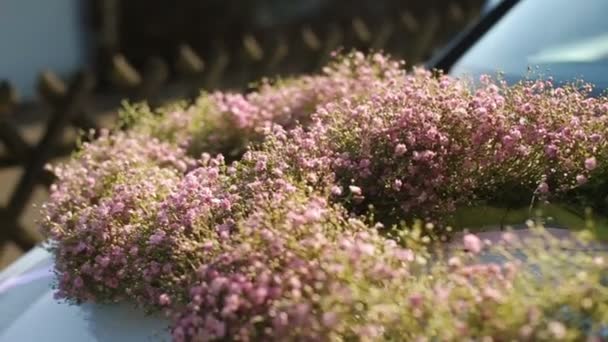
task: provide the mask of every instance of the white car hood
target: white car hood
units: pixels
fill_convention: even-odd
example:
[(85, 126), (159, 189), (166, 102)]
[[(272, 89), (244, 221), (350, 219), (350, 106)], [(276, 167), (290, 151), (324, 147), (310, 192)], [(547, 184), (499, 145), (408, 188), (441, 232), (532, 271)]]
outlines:
[(0, 274), (0, 341), (170, 341), (170, 335), (168, 329), (169, 322), (160, 315), (150, 316), (127, 304), (102, 305), (96, 304), (70, 305), (52, 298), (54, 291), (51, 287), (54, 280), (52, 270), (53, 261), (51, 255), (42, 248), (38, 247), (28, 253)]

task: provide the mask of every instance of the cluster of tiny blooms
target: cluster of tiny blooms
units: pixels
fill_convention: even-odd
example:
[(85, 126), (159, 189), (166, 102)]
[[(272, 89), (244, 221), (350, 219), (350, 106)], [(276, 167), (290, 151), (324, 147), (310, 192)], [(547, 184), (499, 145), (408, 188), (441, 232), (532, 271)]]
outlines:
[(275, 81), (264, 80), (256, 90), (245, 95), (231, 92), (217, 92), (201, 95), (192, 106), (172, 104), (154, 113), (145, 106), (126, 107), (123, 113), (124, 118), (134, 130), (145, 132), (162, 140), (167, 140), (183, 147), (196, 158), (203, 152), (214, 154), (221, 153), (229, 160), (237, 159), (246, 149), (249, 144), (261, 141), (272, 125), (277, 124), (289, 129), (297, 124), (307, 124), (318, 106), (343, 97), (360, 96), (370, 92), (374, 85), (404, 77), (405, 73), (401, 67), (402, 63), (393, 61), (379, 54), (367, 57), (360, 53), (354, 53), (346, 58), (337, 58), (323, 69), (323, 74)]
[[(288, 164), (286, 172), (291, 173), (313, 185), (332, 186), (335, 199), (345, 203), (355, 212), (366, 212), (371, 205), (379, 217), (388, 222), (411, 218), (441, 217), (461, 206), (487, 204), (514, 207), (528, 206), (536, 200), (571, 198), (574, 191), (583, 197), (590, 203), (605, 200), (605, 194), (594, 194), (593, 189), (606, 189), (606, 158), (608, 154), (608, 98), (588, 98), (588, 85), (555, 87), (550, 80), (528, 81), (512, 86), (483, 77), (480, 88), (472, 91), (464, 81), (417, 69), (402, 79), (384, 81), (364, 96), (346, 97), (320, 106), (312, 116), (313, 123), (271, 135), (257, 154)], [(594, 186), (584, 187), (591, 180)]]
[(463, 234), (462, 247), (446, 248), (426, 234), (430, 230), (443, 232), (441, 221), (459, 207), (486, 203), (513, 206), (538, 200), (574, 199), (583, 204), (601, 205), (605, 199), (608, 174), (608, 98), (591, 98), (589, 84), (557, 86), (550, 80), (526, 81), (513, 86), (484, 76), (474, 90), (468, 82), (418, 69), (406, 73), (401, 64), (379, 54), (351, 53), (332, 62), (322, 74), (275, 82), (265, 81), (249, 94), (221, 93), (203, 94), (193, 105), (172, 104), (154, 112), (141, 104), (124, 108), (122, 130), (99, 132), (99, 138), (84, 144), (68, 162), (49, 168), (57, 176), (40, 222), (55, 258), (57, 297), (74, 303), (131, 301), (146, 310), (164, 312), (170, 320), (170, 331), (174, 341), (468, 341), (604, 341), (608, 340), (608, 260), (586, 251), (587, 239), (558, 240), (531, 222), (532, 238), (520, 241), (509, 231), (494, 246), (472, 234)]
[[(258, 201), (281, 198), (297, 189), (291, 183), (270, 173), (266, 175), (258, 169), (235, 165), (227, 168), (221, 155), (214, 158), (205, 153), (195, 162), (161, 143), (165, 150), (140, 138), (118, 132), (114, 135), (104, 135), (93, 143), (86, 143), (78, 154), (67, 164), (53, 168), (58, 178), (51, 190), (51, 200), (43, 206), (45, 216), (42, 222), (43, 231), (51, 240), (49, 247), (56, 254), (56, 268), (59, 278), (57, 297), (77, 301), (119, 301), (127, 297), (141, 304), (165, 305), (167, 296), (178, 299), (187, 295), (186, 285), (196, 269), (216, 255), (233, 232), (236, 219), (249, 213)], [(147, 147), (133, 150), (135, 154), (121, 153), (117, 150), (132, 143)], [(165, 162), (166, 158), (173, 160), (172, 153), (186, 160), (176, 159), (174, 164)], [(166, 152), (158, 156), (158, 151)]]
[[(365, 341), (390, 340), (500, 340), (506, 336), (510, 340), (534, 341), (541, 340), (597, 340), (606, 333), (608, 281), (605, 274), (607, 266), (603, 258), (581, 253), (559, 253), (560, 249), (572, 248), (574, 244), (555, 239), (538, 227), (535, 239), (520, 241), (510, 232), (505, 233), (502, 242), (492, 247), (472, 234), (464, 235), (463, 244), (468, 252), (456, 252), (428, 264), (432, 260), (424, 249), (405, 248), (400, 240), (387, 239), (362, 221), (345, 216), (342, 208), (329, 206), (326, 199), (313, 196), (301, 197), (297, 194), (264, 204), (250, 216), (237, 224), (240, 234), (235, 234), (228, 247), (212, 261), (199, 268), (190, 288), (187, 304), (168, 310), (174, 321), (172, 336), (177, 341), (239, 340), (246, 341), (266, 340), (291, 341), (360, 340)], [(500, 262), (483, 262), (483, 253), (503, 257)], [(519, 249), (525, 251), (526, 264), (512, 252)], [(559, 285), (556, 292), (547, 292), (549, 284)]]
[(51, 168), (58, 179), (51, 187), (50, 200), (43, 206), (44, 216), (42, 222), (43, 231), (52, 241), (51, 248), (55, 253), (57, 270), (59, 274), (59, 297), (68, 296), (76, 300), (107, 300), (124, 297), (124, 290), (120, 285), (133, 274), (129, 268), (131, 264), (129, 253), (135, 237), (151, 218), (149, 214), (180, 180), (182, 175), (196, 163), (184, 155), (183, 151), (171, 145), (149, 137), (136, 134), (122, 133), (111, 134), (104, 130), (94, 143), (85, 143), (80, 150), (68, 163)]

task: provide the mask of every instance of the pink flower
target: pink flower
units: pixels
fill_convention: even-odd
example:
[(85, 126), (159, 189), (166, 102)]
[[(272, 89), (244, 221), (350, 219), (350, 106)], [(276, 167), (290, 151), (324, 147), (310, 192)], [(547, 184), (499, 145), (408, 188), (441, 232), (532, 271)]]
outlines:
[(395, 153), (395, 156), (401, 156), (407, 152), (407, 149), (405, 145), (401, 143), (396, 145), (394, 153)]
[(414, 260), (415, 256), (413, 252), (411, 250), (407, 249), (398, 249), (395, 253), (395, 255), (399, 260), (404, 261), (410, 262)]
[(585, 168), (590, 171), (594, 170), (597, 166), (597, 162), (595, 157), (590, 157), (585, 160)]
[(371, 165), (371, 161), (368, 159), (364, 159), (359, 162), (359, 167), (365, 169), (363, 168), (367, 168)]
[(549, 158), (555, 158), (557, 155), (557, 150), (558, 152), (557, 146), (556, 146), (552, 144), (545, 147), (545, 152)]
[(398, 191), (400, 190), (403, 184), (401, 180), (399, 179), (395, 179), (392, 185), (393, 190)]
[(482, 242), (476, 235), (472, 234), (465, 234), (463, 238), (463, 241), (465, 249), (470, 252), (475, 254), (479, 253), (482, 249), (483, 248), (483, 244)]
[(84, 284), (83, 279), (79, 276), (74, 279), (74, 286), (77, 288), (81, 288)]
[(269, 292), (267, 287), (259, 287), (254, 291), (253, 298), (254, 302), (259, 305), (260, 304), (261, 304), (265, 301), (267, 297)]
[(417, 294), (414, 294), (410, 295), (409, 300), (410, 305), (415, 308), (420, 308), (418, 307), (422, 306), (424, 298), (423, 297), (421, 294), (415, 293)]
[(577, 175), (576, 177), (576, 181), (578, 185), (582, 185), (586, 183), (588, 178), (583, 175)]
[(359, 196), (363, 193), (362, 192), (361, 188), (357, 186), (352, 185), (348, 187), (350, 191), (353, 195)]
[(339, 186), (333, 186), (331, 189), (331, 193), (335, 196), (340, 196), (342, 193), (342, 188)]
[(537, 191), (542, 194), (547, 194), (549, 191), (549, 187), (547, 183), (545, 182), (541, 182), (537, 188)]
[(160, 305), (165, 306), (167, 306), (171, 304), (171, 300), (169, 296), (166, 294), (161, 294), (159, 297), (158, 301)]
[(165, 237), (165, 233), (164, 231), (160, 231), (150, 236), (148, 243), (151, 245), (157, 245), (161, 243), (164, 239)]
[(367, 255), (373, 255), (375, 251), (375, 247), (371, 244), (367, 243), (360, 243), (358, 246), (360, 251), (364, 254)]
[(514, 138), (512, 136), (508, 135), (507, 135), (502, 138), (502, 142), (505, 147), (509, 147), (512, 146), (513, 142), (514, 142)]
[(484, 116), (487, 115), (488, 111), (485, 107), (480, 107), (475, 109), (475, 114), (480, 116)]
[(110, 263), (110, 258), (106, 256), (98, 256), (96, 259), (96, 260), (100, 266), (104, 268), (108, 266)]
[(310, 222), (315, 222), (320, 220), (323, 216), (323, 212), (320, 208), (316, 208), (312, 207), (314, 208), (308, 208), (304, 214), (304, 217)]
[(205, 322), (205, 328), (211, 333), (211, 337), (213, 337), (213, 339), (220, 339), (224, 337), (226, 333), (226, 324), (216, 319), (211, 316), (208, 316), (207, 320)]
[(266, 162), (266, 160), (258, 160), (256, 163), (255, 169), (259, 172), (265, 170), (267, 165)]
[(506, 243), (512, 243), (516, 241), (517, 241), (517, 237), (514, 233), (510, 232), (506, 232), (501, 235), (501, 240)]
[(336, 313), (332, 312), (325, 312), (322, 317), (322, 321), (325, 326), (329, 328), (333, 327), (338, 321), (338, 317)]
[(453, 256), (454, 257), (450, 257), (448, 261), (448, 265), (452, 267), (458, 267), (462, 265), (460, 258)]
[(483, 295), (488, 299), (495, 301), (499, 301), (502, 299), (502, 295), (501, 292), (494, 288), (490, 287), (486, 287), (483, 291)]

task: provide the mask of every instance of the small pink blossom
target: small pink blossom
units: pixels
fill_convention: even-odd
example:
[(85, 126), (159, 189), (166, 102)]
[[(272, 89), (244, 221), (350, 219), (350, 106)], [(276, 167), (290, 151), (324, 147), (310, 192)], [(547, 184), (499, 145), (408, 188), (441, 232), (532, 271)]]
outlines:
[(322, 317), (322, 321), (325, 326), (329, 328), (333, 327), (334, 326), (338, 323), (338, 317), (336, 313), (332, 312), (325, 312)]
[(576, 177), (576, 181), (578, 185), (582, 185), (586, 183), (587, 183), (587, 177), (583, 175), (577, 175)]
[(352, 194), (356, 196), (360, 196), (362, 194), (362, 190), (361, 188), (357, 186), (352, 185), (348, 187), (350, 188), (349, 189)]
[(545, 194), (549, 193), (549, 186), (546, 182), (542, 182), (538, 185), (537, 190), (540, 194)]
[(105, 268), (105, 267), (109, 266), (110, 262), (111, 261), (109, 257), (105, 256), (102, 256), (98, 257), (96, 261), (97, 261), (100, 266)]
[(397, 179), (393, 181), (392, 187), (395, 191), (399, 191), (401, 188), (403, 184), (403, 182), (399, 179)]
[(424, 299), (424, 298), (421, 294), (418, 293), (410, 295), (409, 300), (410, 305), (415, 308), (419, 308), (422, 306)]
[(83, 279), (79, 276), (74, 279), (74, 286), (77, 288), (81, 288), (84, 284), (84, 283)]
[(463, 238), (464, 248), (468, 251), (472, 253), (477, 254), (482, 250), (483, 246), (483, 244), (481, 240), (476, 235), (468, 233), (469, 234), (465, 234)]
[(585, 168), (590, 171), (594, 170), (597, 166), (597, 162), (595, 157), (590, 157), (585, 160)]
[(396, 145), (394, 153), (395, 153), (395, 156), (401, 156), (407, 152), (407, 148), (405, 144), (404, 144), (401, 143)]
[(459, 267), (463, 264), (462, 263), (459, 257), (453, 256), (454, 257), (450, 257), (448, 261), (448, 265), (452, 267)]
[(545, 147), (545, 152), (549, 158), (555, 158), (557, 155), (558, 147), (552, 144)]
[(165, 238), (165, 234), (164, 231), (160, 231), (150, 236), (148, 243), (152, 245), (157, 245), (161, 243), (164, 239)]
[(167, 306), (171, 304), (171, 300), (169, 296), (166, 294), (161, 294), (159, 297), (158, 301), (160, 305), (165, 306)]
[(515, 233), (511, 232), (506, 232), (501, 235), (501, 240), (506, 243), (513, 243), (517, 241), (517, 236)]

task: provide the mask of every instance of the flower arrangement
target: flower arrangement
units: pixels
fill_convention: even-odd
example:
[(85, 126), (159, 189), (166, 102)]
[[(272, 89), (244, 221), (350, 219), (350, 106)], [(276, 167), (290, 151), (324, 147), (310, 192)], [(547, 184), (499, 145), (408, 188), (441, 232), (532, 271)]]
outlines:
[[(154, 112), (143, 105), (125, 107), (121, 130), (101, 132), (99, 138), (82, 146), (69, 162), (51, 168), (57, 177), (41, 225), (56, 259), (57, 297), (74, 302), (113, 302), (130, 300), (147, 310), (163, 310), (172, 321), (171, 332), (175, 341), (250, 340), (404, 340), (419, 341), (442, 340), (604, 340), (608, 338), (608, 265), (603, 258), (572, 247), (587, 244), (587, 239), (559, 240), (544, 232), (539, 223), (529, 222), (536, 238), (520, 240), (507, 231), (500, 243), (492, 245), (471, 234), (464, 234), (462, 251), (445, 249), (442, 243), (452, 229), (446, 225), (456, 208), (484, 204), (519, 205), (554, 200), (573, 200), (600, 210), (608, 173), (608, 98), (589, 98), (589, 85), (555, 86), (551, 80), (528, 81), (512, 86), (485, 76), (476, 91), (465, 81), (419, 69), (406, 73), (402, 64), (383, 56), (354, 53), (337, 58), (319, 75), (274, 82), (264, 81), (257, 90), (245, 95), (230, 93), (203, 94), (193, 105), (171, 105)], [(502, 260), (486, 261), (488, 253)]]

